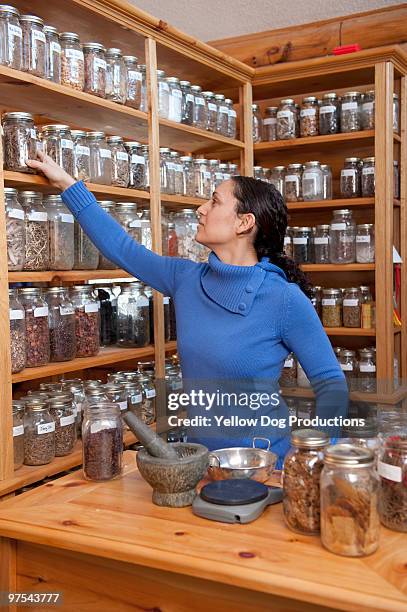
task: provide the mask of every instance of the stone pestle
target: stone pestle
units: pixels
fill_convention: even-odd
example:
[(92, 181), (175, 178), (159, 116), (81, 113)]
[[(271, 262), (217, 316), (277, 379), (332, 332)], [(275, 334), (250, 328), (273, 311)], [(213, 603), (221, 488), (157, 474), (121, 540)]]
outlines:
[(134, 413), (127, 411), (122, 414), (123, 419), (129, 427), (132, 432), (136, 435), (138, 440), (144, 447), (151, 456), (167, 459), (172, 462), (180, 460), (179, 456), (171, 445), (167, 443), (161, 438), (147, 425), (138, 417)]

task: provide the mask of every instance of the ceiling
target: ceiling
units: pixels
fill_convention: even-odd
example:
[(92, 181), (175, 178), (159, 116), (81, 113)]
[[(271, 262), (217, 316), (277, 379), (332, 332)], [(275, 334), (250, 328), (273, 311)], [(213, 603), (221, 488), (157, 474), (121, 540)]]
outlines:
[(399, 4), (403, 4), (403, 0), (273, 0), (128, 0), (134, 5), (167, 22), (181, 30), (203, 41), (214, 40), (291, 26), (385, 7)]

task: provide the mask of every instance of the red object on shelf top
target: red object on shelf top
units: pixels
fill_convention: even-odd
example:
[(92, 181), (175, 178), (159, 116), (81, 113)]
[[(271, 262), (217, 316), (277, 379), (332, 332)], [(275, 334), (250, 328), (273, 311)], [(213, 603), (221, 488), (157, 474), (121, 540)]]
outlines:
[(339, 46), (333, 49), (333, 54), (335, 55), (339, 55), (351, 53), (356, 52), (361, 50), (360, 44), (355, 44), (340, 46)]

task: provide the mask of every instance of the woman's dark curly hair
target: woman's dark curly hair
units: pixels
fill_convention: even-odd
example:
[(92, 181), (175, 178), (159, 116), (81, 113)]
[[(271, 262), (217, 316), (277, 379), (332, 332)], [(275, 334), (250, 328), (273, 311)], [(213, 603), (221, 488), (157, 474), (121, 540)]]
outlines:
[(284, 199), (280, 193), (273, 185), (245, 176), (234, 176), (232, 179), (234, 183), (234, 196), (238, 203), (236, 209), (237, 214), (252, 213), (255, 217), (257, 230), (255, 236), (254, 245), (259, 261), (263, 257), (268, 257), (270, 262), (281, 268), (285, 273), (289, 282), (296, 283), (307, 296), (311, 298), (311, 285), (307, 277), (293, 260), (284, 254), (284, 238), (286, 234), (288, 219), (288, 212)]

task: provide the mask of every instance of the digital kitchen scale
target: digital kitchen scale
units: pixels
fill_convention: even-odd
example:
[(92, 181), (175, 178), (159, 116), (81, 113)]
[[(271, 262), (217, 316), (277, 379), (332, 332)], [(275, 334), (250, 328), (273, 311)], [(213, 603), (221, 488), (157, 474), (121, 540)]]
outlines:
[(277, 503), (282, 500), (283, 492), (281, 488), (275, 487), (269, 487), (256, 481), (248, 479), (231, 479), (212, 482), (204, 486), (199, 494), (195, 498), (192, 505), (192, 512), (198, 516), (211, 520), (228, 523), (248, 523), (257, 519), (268, 505)]

